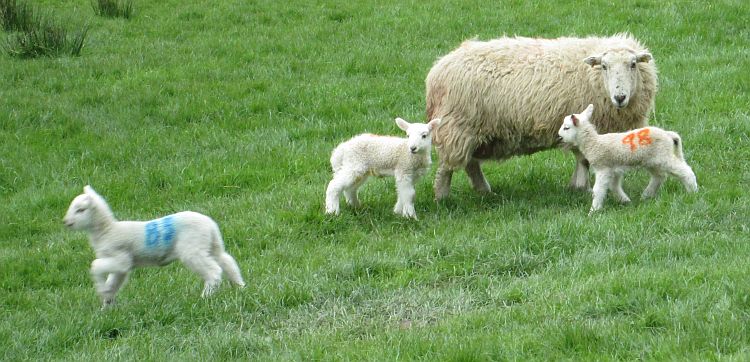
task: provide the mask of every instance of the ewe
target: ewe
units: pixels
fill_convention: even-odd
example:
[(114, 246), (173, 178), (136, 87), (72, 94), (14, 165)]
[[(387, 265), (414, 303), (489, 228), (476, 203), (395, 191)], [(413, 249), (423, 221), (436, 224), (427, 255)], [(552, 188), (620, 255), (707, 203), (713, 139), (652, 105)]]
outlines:
[(134, 267), (150, 265), (161, 266), (171, 263), (174, 259), (179, 259), (189, 268), (200, 275), (206, 282), (201, 296), (206, 297), (213, 293), (220, 283), (223, 270), (234, 284), (240, 287), (245, 285), (236, 262), (225, 250), (218, 226), (211, 218), (201, 214), (187, 211), (178, 213), (147, 222), (133, 221), (117, 221), (105, 200), (89, 186), (84, 186), (84, 193), (74, 198), (63, 220), (66, 226), (74, 230), (86, 231), (89, 235), (90, 244), (95, 251), (96, 259), (92, 262), (90, 271), (98, 294), (103, 302), (103, 309), (114, 302), (115, 296), (126, 280)]
[[(435, 198), (439, 200), (449, 195), (453, 171), (462, 168), (466, 170), (474, 189), (480, 192), (490, 192), (490, 187), (481, 170), (480, 163), (485, 160), (503, 160), (516, 155), (530, 154), (557, 146), (557, 132), (562, 118), (593, 102), (598, 110), (591, 122), (602, 132), (618, 132), (646, 126), (648, 114), (652, 108), (657, 88), (657, 70), (647, 49), (627, 33), (608, 37), (541, 39), (516, 37), (482, 41), (470, 40), (436, 62), (426, 78), (426, 107), (427, 119), (442, 118), (442, 123), (433, 138), (439, 160), (434, 186)], [(588, 189), (588, 167), (582, 155), (574, 151), (578, 163), (570, 184), (574, 189)]]
[(598, 134), (594, 126), (590, 122), (595, 107), (591, 104), (580, 114), (566, 116), (558, 133), (562, 141), (577, 147), (590, 163), (595, 173), (595, 183), (593, 189), (593, 201), (589, 215), (601, 209), (608, 189), (612, 190), (621, 203), (631, 202), (621, 187), (623, 174), (629, 167), (645, 167), (651, 175), (650, 182), (641, 197), (646, 198), (655, 196), (666, 175), (670, 174), (680, 179), (688, 192), (696, 192), (698, 188), (695, 175), (684, 159), (681, 138), (677, 133), (654, 127), (646, 127), (623, 133)]
[(396, 118), (397, 126), (407, 133), (408, 139), (370, 134), (361, 134), (337, 146), (332, 153), (331, 162), (334, 175), (327, 188), (326, 195), (326, 214), (339, 214), (339, 196), (343, 192), (348, 204), (355, 207), (360, 206), (356, 190), (371, 176), (395, 176), (397, 189), (397, 202), (394, 208), (395, 213), (416, 219), (416, 214), (414, 206), (415, 190), (414, 184), (422, 176), (427, 173), (431, 164), (431, 133), (440, 123), (440, 119), (434, 119), (427, 124), (409, 123), (400, 118)]

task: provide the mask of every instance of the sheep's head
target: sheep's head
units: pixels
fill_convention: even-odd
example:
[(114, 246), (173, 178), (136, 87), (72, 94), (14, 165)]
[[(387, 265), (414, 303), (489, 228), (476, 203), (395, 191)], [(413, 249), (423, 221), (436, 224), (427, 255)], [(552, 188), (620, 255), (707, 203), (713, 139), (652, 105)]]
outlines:
[(592, 55), (583, 61), (593, 67), (599, 66), (599, 68), (602, 73), (605, 87), (608, 91), (610, 100), (616, 108), (623, 108), (627, 106), (632, 96), (636, 94), (640, 80), (639, 63), (644, 63), (648, 62), (652, 59), (652, 55), (647, 52), (636, 53), (628, 49), (617, 49), (607, 51), (598, 55)]
[(88, 185), (84, 187), (84, 193), (75, 197), (71, 203), (63, 219), (64, 224), (68, 227), (75, 230), (86, 230), (96, 226), (96, 223), (101, 223), (103, 218), (108, 221), (113, 219), (111, 212), (103, 199)]
[(593, 113), (594, 106), (590, 103), (583, 112), (579, 114), (574, 114), (566, 116), (561, 127), (558, 132), (561, 141), (578, 147), (577, 136), (579, 128), (582, 123), (588, 123)]
[(400, 118), (396, 118), (395, 120), (398, 126), (407, 133), (408, 137), (407, 145), (411, 153), (415, 154), (423, 152), (430, 152), (432, 138), (431, 133), (440, 123), (440, 119), (434, 119), (427, 124), (419, 123), (410, 123)]

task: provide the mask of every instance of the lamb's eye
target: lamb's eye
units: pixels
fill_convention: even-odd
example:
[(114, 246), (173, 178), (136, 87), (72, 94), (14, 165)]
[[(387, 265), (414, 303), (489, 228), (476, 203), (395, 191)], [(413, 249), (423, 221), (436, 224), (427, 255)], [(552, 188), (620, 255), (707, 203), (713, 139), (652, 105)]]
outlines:
[(76, 210), (76, 214), (78, 214), (83, 212), (87, 209), (84, 208), (80, 208)]
[(422, 139), (426, 139), (427, 138), (427, 134), (423, 134), (422, 137)]
[(571, 128), (568, 126), (564, 126), (563, 130), (568, 130)]
[(601, 63), (603, 64), (601, 66), (603, 70), (607, 70), (608, 68), (605, 64)]
[(630, 69), (635, 69), (636, 67), (636, 62), (632, 62), (630, 66), (632, 68)]

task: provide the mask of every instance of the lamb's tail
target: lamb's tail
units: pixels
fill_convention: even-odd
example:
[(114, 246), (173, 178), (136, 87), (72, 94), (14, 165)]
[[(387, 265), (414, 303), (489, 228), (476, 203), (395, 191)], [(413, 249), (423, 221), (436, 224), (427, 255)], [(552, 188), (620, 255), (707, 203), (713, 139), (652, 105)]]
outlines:
[(672, 140), (674, 149), (673, 149), (675, 156), (682, 160), (684, 160), (684, 155), (683, 153), (681, 137), (677, 133), (669, 131), (667, 131), (667, 133)]
[(225, 251), (222, 237), (217, 225), (212, 231), (212, 253), (216, 261), (232, 283), (240, 287), (244, 287), (245, 285), (238, 265), (234, 258)]
[(330, 161), (331, 163), (332, 169), (334, 173), (341, 169), (343, 165), (343, 159), (344, 153), (341, 147), (337, 147), (333, 150)]

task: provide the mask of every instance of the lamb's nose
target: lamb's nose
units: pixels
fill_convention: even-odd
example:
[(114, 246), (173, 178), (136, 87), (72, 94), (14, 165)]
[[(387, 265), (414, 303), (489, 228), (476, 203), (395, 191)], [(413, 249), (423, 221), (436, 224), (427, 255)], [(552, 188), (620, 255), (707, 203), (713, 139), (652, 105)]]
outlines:
[(618, 95), (614, 97), (618, 104), (622, 104), (626, 97), (625, 95)]
[(417, 147), (415, 146), (411, 146), (410, 149), (412, 153), (415, 153), (417, 151)]

